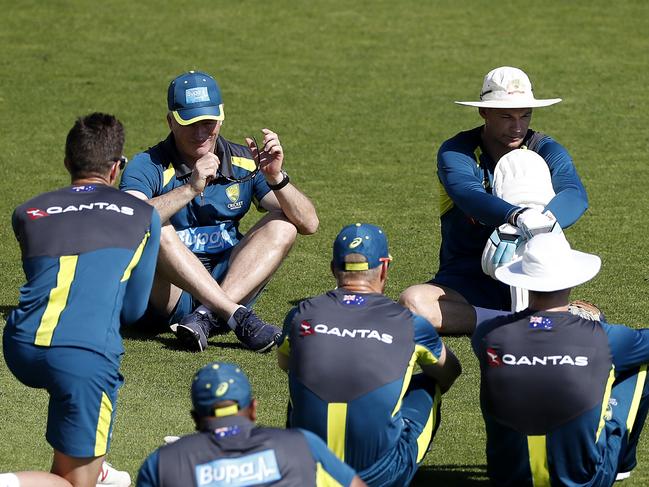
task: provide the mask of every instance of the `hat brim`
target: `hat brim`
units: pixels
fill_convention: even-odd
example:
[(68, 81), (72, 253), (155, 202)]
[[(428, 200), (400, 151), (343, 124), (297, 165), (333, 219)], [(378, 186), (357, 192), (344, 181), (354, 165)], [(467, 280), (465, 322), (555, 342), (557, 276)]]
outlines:
[(554, 99), (543, 99), (509, 100), (470, 101), (455, 101), (454, 103), (461, 105), (483, 108), (533, 108), (544, 107), (556, 104), (562, 101), (561, 97)]
[(570, 264), (566, 266), (562, 266), (560, 275), (546, 276), (541, 277), (528, 275), (524, 273), (522, 265), (522, 258), (513, 261), (495, 270), (495, 277), (500, 281), (508, 285), (532, 291), (547, 292), (557, 291), (574, 287), (590, 280), (599, 272), (601, 265), (601, 260), (598, 256), (574, 250), (570, 250), (571, 255)]
[(216, 106), (201, 107), (189, 109), (172, 111), (174, 119), (181, 125), (189, 125), (204, 120), (211, 120), (220, 121), (224, 120), (224, 113), (223, 104)]

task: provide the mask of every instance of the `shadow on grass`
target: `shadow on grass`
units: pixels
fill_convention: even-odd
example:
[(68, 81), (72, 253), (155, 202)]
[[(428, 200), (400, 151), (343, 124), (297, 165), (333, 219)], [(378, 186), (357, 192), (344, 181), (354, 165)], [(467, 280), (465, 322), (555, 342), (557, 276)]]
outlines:
[(15, 305), (0, 305), (0, 317), (6, 322), (7, 319), (9, 315), (16, 307)]
[(411, 484), (412, 487), (436, 485), (440, 486), (459, 487), (490, 486), (486, 471), (486, 465), (439, 465), (425, 466), (420, 467)]
[[(146, 327), (140, 328), (133, 326), (121, 328), (121, 334), (124, 340), (143, 341), (154, 341), (160, 343), (168, 350), (181, 351), (187, 351), (169, 330), (167, 326), (163, 329), (147, 328)], [(240, 342), (221, 341), (217, 335), (208, 341), (209, 346), (214, 348), (229, 349), (246, 349)]]

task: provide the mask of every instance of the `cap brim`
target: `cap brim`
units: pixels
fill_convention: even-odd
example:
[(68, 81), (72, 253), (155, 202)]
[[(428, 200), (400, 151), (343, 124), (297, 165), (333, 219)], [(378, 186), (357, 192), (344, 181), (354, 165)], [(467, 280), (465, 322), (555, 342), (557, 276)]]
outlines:
[(479, 101), (455, 101), (454, 103), (461, 105), (483, 108), (536, 108), (549, 106), (561, 102), (563, 99), (557, 98), (553, 99), (513, 100), (509, 101), (501, 100)]
[(220, 121), (224, 120), (224, 116), (223, 103), (218, 106), (201, 107), (183, 110), (172, 111), (175, 120), (181, 125), (189, 125), (204, 120), (209, 120)]
[(522, 267), (522, 257), (496, 269), (495, 274), (496, 279), (508, 285), (532, 291), (548, 292), (557, 291), (570, 288), (591, 280), (599, 271), (601, 266), (601, 260), (598, 256), (574, 250), (571, 250), (571, 256), (570, 265), (561, 267), (561, 275), (538, 277), (525, 274)]

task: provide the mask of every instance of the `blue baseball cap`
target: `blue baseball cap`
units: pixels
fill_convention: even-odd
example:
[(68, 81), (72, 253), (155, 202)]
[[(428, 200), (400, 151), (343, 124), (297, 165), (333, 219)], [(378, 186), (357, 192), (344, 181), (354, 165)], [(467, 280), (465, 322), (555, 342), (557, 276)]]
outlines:
[(224, 113), (221, 92), (217, 83), (210, 75), (199, 71), (190, 71), (175, 78), (170, 84), (168, 90), (168, 109), (180, 125), (188, 125), (203, 120), (215, 120), (220, 121), (224, 120)]
[[(344, 227), (339, 233), (334, 242), (333, 249), (333, 263), (335, 268), (347, 271), (360, 271), (375, 268), (385, 261), (393, 260), (388, 251), (388, 245), (387, 238), (381, 228), (372, 224), (360, 223), (356, 223)], [(366, 262), (345, 262), (345, 257), (350, 254), (361, 254), (366, 258)]]
[[(209, 416), (228, 416), (236, 414), (240, 409), (244, 409), (249, 406), (252, 400), (250, 383), (244, 372), (236, 364), (221, 362), (213, 362), (201, 368), (195, 375), (191, 388), (191, 394), (194, 412), (202, 417)], [(238, 404), (214, 409), (214, 404), (222, 401), (233, 401)]]

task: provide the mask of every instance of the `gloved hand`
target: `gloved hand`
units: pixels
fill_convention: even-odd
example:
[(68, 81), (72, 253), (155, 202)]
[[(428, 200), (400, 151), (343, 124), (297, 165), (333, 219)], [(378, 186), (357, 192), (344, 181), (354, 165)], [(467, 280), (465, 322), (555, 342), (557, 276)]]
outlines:
[(509, 224), (504, 224), (494, 230), (487, 242), (483, 251), (481, 263), (483, 272), (495, 279), (495, 270), (500, 266), (509, 262), (514, 258), (516, 250), (519, 245), (523, 245), (525, 240), (520, 230)]
[(514, 224), (522, 233), (526, 239), (530, 239), (535, 235), (554, 231), (558, 224), (556, 219), (550, 212), (542, 213), (536, 209), (528, 208), (519, 212), (514, 218)]

